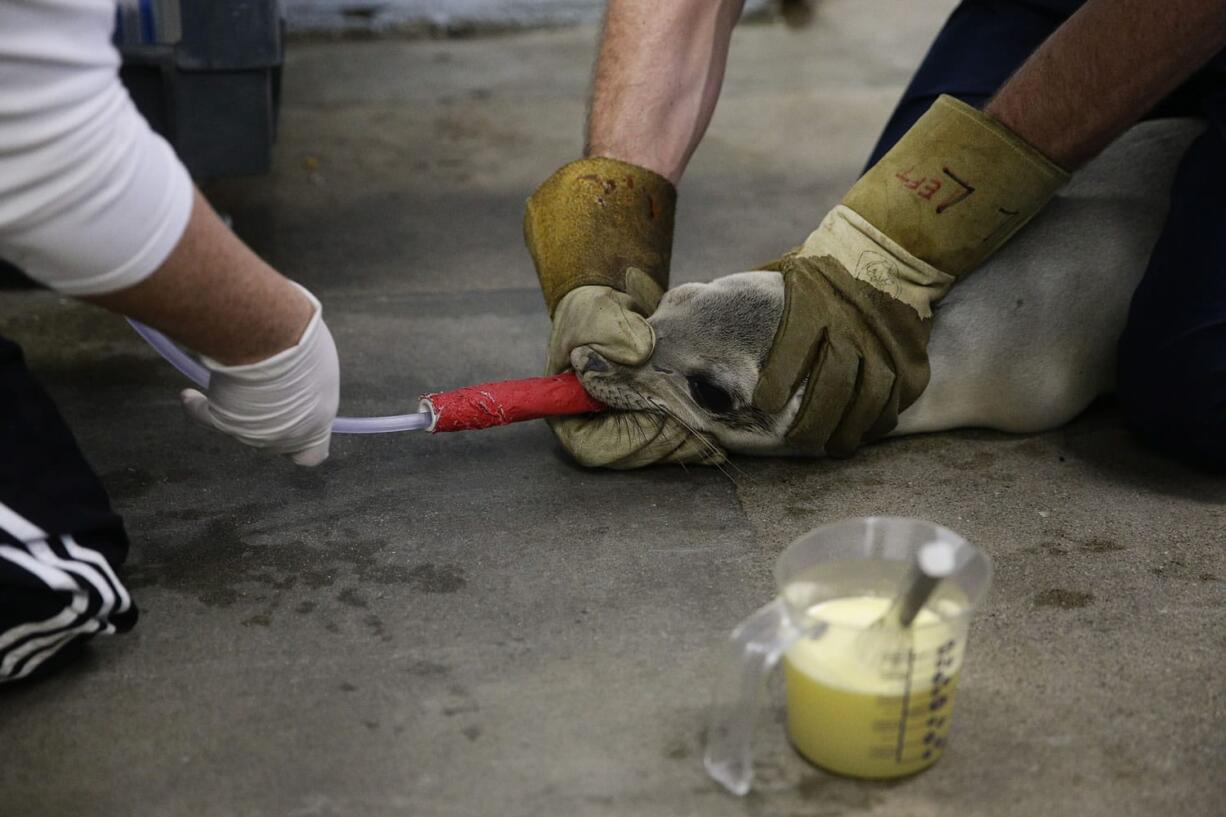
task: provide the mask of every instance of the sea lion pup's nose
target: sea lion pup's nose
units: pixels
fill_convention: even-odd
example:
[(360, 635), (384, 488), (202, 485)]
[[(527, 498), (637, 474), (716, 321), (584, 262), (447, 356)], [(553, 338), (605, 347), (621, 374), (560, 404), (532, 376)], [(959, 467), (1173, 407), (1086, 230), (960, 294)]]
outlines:
[(609, 362), (589, 347), (579, 347), (572, 351), (571, 360), (572, 366), (578, 374), (597, 373), (603, 373), (609, 371)]

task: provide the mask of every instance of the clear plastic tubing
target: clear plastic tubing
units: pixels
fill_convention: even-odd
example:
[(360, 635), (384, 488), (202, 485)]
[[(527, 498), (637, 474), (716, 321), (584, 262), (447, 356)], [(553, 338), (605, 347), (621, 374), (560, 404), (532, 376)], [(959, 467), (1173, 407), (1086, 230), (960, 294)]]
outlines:
[[(372, 434), (429, 429), (435, 419), (428, 409), (416, 413), (400, 415), (373, 417), (336, 417), (332, 429), (334, 433), (351, 434)], [(207, 388), (210, 374), (206, 368), (187, 354), (163, 334), (132, 319), (127, 319), (132, 328), (176, 369), (201, 388)]]

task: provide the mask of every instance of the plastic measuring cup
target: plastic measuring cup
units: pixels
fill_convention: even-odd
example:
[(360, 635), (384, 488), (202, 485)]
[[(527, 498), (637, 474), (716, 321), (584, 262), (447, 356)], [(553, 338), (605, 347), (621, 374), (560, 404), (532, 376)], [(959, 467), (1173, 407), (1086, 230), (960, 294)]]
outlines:
[[(734, 629), (715, 690), (704, 762), (710, 775), (736, 794), (748, 793), (753, 775), (751, 742), (763, 680), (781, 658), (785, 666), (788, 736), (798, 752), (813, 763), (834, 773), (861, 778), (891, 778), (916, 773), (940, 758), (949, 733), (951, 713), (965, 653), (969, 621), (989, 589), (992, 565), (986, 554), (946, 528), (922, 520), (888, 517), (850, 519), (815, 529), (792, 543), (776, 561), (775, 575), (780, 594)], [(934, 541), (953, 546), (954, 572), (939, 583), (910, 626), (887, 641), (889, 649), (864, 649), (870, 630), (905, 585), (920, 548)]]

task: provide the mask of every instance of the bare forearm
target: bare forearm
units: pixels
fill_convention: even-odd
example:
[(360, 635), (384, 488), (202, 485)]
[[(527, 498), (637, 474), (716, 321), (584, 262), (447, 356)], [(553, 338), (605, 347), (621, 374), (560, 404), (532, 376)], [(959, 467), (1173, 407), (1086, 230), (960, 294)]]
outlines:
[(223, 224), (203, 197), (196, 191), (190, 222), (174, 250), (155, 272), (136, 285), (114, 292), (84, 299), (157, 328), (179, 342), (228, 366), (261, 361), (297, 343), (313, 314), (313, 308), (303, 293), (259, 258)]
[(744, 0), (609, 0), (594, 77), (585, 155), (610, 157), (645, 167), (677, 183), (708, 125), (720, 92), (731, 34)]
[(1033, 54), (985, 109), (1061, 166), (1072, 171), (1090, 159), (1226, 46), (1226, 4), (1218, 0), (1090, 0)]

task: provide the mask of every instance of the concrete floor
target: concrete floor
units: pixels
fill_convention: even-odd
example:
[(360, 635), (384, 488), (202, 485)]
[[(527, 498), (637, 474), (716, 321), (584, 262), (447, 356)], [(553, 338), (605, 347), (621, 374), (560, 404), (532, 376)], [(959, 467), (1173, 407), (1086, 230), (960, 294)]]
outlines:
[[(42, 292), (0, 300), (0, 332), (23, 342), (128, 520), (134, 546), (127, 574), (143, 612), (133, 634), (94, 643), (80, 663), (43, 683), (0, 692), (0, 813), (5, 817), (363, 815), (985, 815), (1220, 815), (1226, 812), (1226, 483), (1166, 462), (1135, 445), (1108, 404), (1058, 432), (1024, 438), (973, 430), (876, 444), (848, 462), (737, 461), (732, 480), (713, 470), (582, 471), (568, 463), (542, 423), (470, 435), (337, 438), (327, 467), (307, 472), (187, 425), (174, 402), (179, 379), (114, 318)], [(402, 411), (424, 390), (538, 372), (547, 325), (518, 226), (523, 198), (556, 165), (576, 155), (594, 31), (576, 30), (458, 41), (304, 44), (290, 50), (277, 164), (271, 176), (218, 186), (210, 192), (256, 248), (321, 295), (345, 365), (344, 411), (353, 415)], [(740, 801), (706, 779), (700, 761), (704, 710), (718, 648), (730, 627), (771, 596), (771, 561), (794, 536), (835, 518), (876, 513), (919, 515), (952, 526), (992, 554), (997, 584), (975, 625), (949, 752), (933, 770), (891, 786), (831, 778), (800, 761), (777, 728), (778, 687), (763, 704), (757, 789)], [(725, 97), (682, 190), (674, 280), (700, 280), (752, 265), (802, 238), (851, 180), (949, 0), (827, 0), (817, 26), (803, 33), (753, 26), (737, 32)]]

